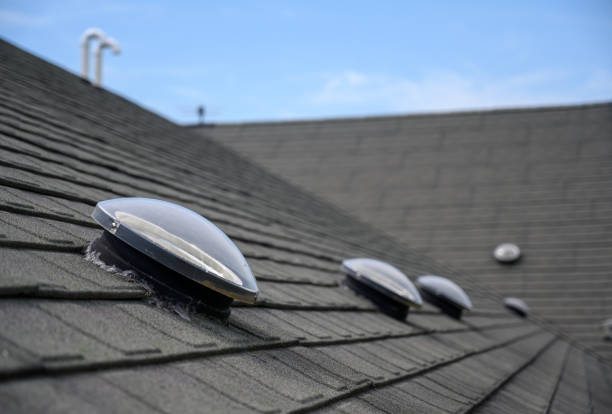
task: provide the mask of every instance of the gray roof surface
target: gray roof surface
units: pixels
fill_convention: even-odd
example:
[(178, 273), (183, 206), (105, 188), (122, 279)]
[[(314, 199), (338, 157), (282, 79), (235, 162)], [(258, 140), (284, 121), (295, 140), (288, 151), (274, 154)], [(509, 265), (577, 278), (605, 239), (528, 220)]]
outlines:
[[(0, 242), (0, 397), (3, 412), (352, 412), (605, 412), (612, 404), (612, 369), (594, 356), (539, 323), (515, 317), (502, 308), (499, 297), (480, 288), (469, 278), (415, 251), (277, 178), (229, 150), (165, 120), (109, 92), (95, 88), (75, 76), (5, 42), (0, 42)], [(122, 196), (156, 197), (179, 203), (216, 222), (241, 248), (258, 279), (262, 296), (254, 306), (235, 304), (227, 324), (198, 313), (186, 319), (154, 301), (143, 287), (84, 260), (85, 247), (103, 232), (89, 216), (97, 201)], [(411, 313), (403, 323), (380, 313), (367, 301), (341, 285), (340, 260), (355, 256), (372, 256), (392, 262), (411, 277), (430, 272), (446, 275), (459, 282), (470, 295), (476, 309), (457, 322), (428, 305)]]
[[(608, 359), (612, 359), (612, 341), (604, 341), (601, 323), (612, 316), (612, 103), (592, 105), (457, 113), (288, 122), (205, 125), (199, 132), (222, 143), (297, 185), (321, 197), (417, 250), (464, 271), (501, 294), (520, 297), (541, 316), (553, 322), (567, 333)], [(502, 242), (517, 243), (524, 253), (523, 259), (514, 266), (499, 265), (492, 257), (493, 247)]]

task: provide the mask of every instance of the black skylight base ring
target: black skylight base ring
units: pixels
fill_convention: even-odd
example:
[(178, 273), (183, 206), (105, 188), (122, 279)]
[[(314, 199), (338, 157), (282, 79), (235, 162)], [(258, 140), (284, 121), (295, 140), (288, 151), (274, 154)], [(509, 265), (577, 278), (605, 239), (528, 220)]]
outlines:
[(100, 254), (100, 258), (104, 263), (118, 267), (122, 271), (129, 270), (134, 271), (137, 275), (151, 285), (159, 296), (181, 303), (191, 310), (208, 314), (224, 320), (228, 318), (231, 312), (230, 306), (233, 299), (206, 287), (183, 276), (145, 255), (112, 235), (105, 230), (101, 237), (93, 242), (91, 247), (95, 252)]
[(399, 320), (405, 320), (409, 311), (409, 307), (402, 303), (393, 300), (374, 289), (356, 280), (349, 276), (346, 276), (345, 281), (346, 285), (358, 294), (365, 297), (373, 302), (380, 310), (382, 312), (389, 316)]
[(504, 300), (504, 306), (512, 312), (521, 317), (526, 318), (529, 312), (529, 307), (522, 299), (514, 297), (506, 297)]
[(506, 306), (506, 308), (510, 310), (510, 311), (523, 318), (525, 318), (527, 317), (527, 313), (522, 310), (518, 309), (518, 308)]
[(447, 301), (435, 295), (430, 293), (423, 289), (421, 289), (421, 294), (424, 300), (428, 302), (434, 306), (440, 309), (442, 312), (451, 317), (458, 320), (462, 317), (463, 309), (459, 307), (453, 305)]
[(507, 266), (509, 267), (517, 264), (522, 261), (522, 255), (518, 257), (518, 258), (510, 260), (502, 261), (495, 259), (498, 264), (503, 266)]

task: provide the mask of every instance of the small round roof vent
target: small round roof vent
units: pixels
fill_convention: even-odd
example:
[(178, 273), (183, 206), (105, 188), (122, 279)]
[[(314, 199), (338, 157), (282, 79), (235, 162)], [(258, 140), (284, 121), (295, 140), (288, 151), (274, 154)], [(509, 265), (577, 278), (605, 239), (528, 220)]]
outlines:
[(504, 299), (504, 303), (505, 307), (522, 317), (526, 317), (530, 311), (529, 307), (522, 299), (514, 297), (508, 297)]
[(215, 225), (195, 212), (175, 204), (158, 200), (142, 198), (119, 198), (98, 202), (92, 216), (106, 231), (101, 239), (94, 243), (93, 248), (114, 264), (123, 269), (127, 268), (138, 272), (157, 285), (169, 288), (175, 293), (199, 296), (195, 300), (229, 315), (229, 305), (233, 299), (251, 303), (255, 302), (258, 292), (256, 281), (244, 257), (232, 241)]
[(392, 265), (378, 260), (366, 258), (354, 258), (343, 261), (342, 268), (347, 274), (346, 283), (350, 288), (374, 302), (383, 312), (397, 319), (405, 319), (410, 306), (420, 307), (423, 303), (418, 291), (406, 275)]
[(472, 309), (472, 304), (467, 294), (456, 284), (452, 281), (443, 277), (432, 275), (421, 276), (417, 280), (417, 284), (425, 300), (441, 309), (445, 313), (453, 318), (460, 319), (463, 311)]
[(494, 250), (493, 255), (496, 260), (501, 263), (508, 264), (513, 263), (517, 261), (521, 258), (521, 251), (519, 247), (515, 244), (511, 243), (502, 243), (497, 246)]
[(612, 318), (605, 320), (602, 325), (604, 333), (604, 339), (612, 341)]

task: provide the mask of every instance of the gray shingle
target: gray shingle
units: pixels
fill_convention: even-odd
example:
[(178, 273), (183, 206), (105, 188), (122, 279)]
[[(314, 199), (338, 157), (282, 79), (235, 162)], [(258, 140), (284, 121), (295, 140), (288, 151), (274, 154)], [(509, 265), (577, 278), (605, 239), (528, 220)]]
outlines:
[(349, 414), (383, 414), (388, 412), (378, 408), (373, 404), (361, 399), (351, 399), (334, 405), (330, 407), (323, 409), (315, 411), (320, 414), (327, 413), (335, 413), (339, 412)]
[(301, 403), (312, 402), (332, 393), (332, 389), (307, 377), (302, 373), (292, 367), (287, 365), (267, 354), (263, 353), (250, 353), (237, 356), (229, 356), (223, 360), (233, 367), (241, 371), (243, 375), (257, 378), (260, 382), (264, 383), (286, 397)]
[[(104, 407), (92, 401), (91, 403), (84, 399), (74, 393), (60, 392), (56, 384), (48, 381), (40, 380), (20, 381), (8, 384), (2, 384), (0, 387), (0, 397), (3, 402), (3, 410), (12, 413), (54, 413), (77, 412), (85, 412), (100, 413), (104, 412)], [(117, 394), (109, 391), (108, 387), (102, 388), (106, 393), (107, 398), (125, 398), (123, 395), (117, 396)]]
[(586, 412), (591, 410), (589, 392), (584, 369), (583, 359), (581, 353), (574, 349), (571, 349), (566, 363), (564, 371), (553, 399), (550, 406), (550, 413), (565, 413)]
[(237, 400), (247, 407), (260, 412), (276, 412), (293, 407), (295, 404), (292, 400), (258, 379), (244, 374), (221, 359), (212, 359), (212, 360), (201, 362), (192, 362), (184, 363), (178, 366), (180, 370), (204, 382), (209, 387), (216, 392)]
[(318, 350), (325, 355), (355, 369), (372, 380), (378, 381), (391, 378), (400, 374), (396, 367), (391, 368), (386, 364), (381, 363), (380, 361), (376, 362), (375, 358), (371, 357), (370, 353), (361, 352), (353, 347), (348, 345), (339, 345), (320, 348)]
[[(0, 304), (2, 330), (2, 337), (16, 344), (20, 349), (33, 355), (40, 361), (46, 364), (63, 363), (69, 364), (83, 360), (101, 360), (117, 353), (101, 342), (77, 330), (51, 315), (31, 301), (27, 300), (2, 300)], [(24, 369), (29, 364), (24, 360)]]
[(149, 329), (128, 314), (113, 306), (103, 303), (89, 304), (48, 302), (39, 304), (44, 310), (70, 326), (76, 332), (82, 332), (95, 340), (127, 355), (131, 355), (151, 353), (160, 353), (164, 350), (176, 349), (179, 345), (176, 341), (161, 335), (156, 335)]
[[(609, 252), (612, 240), (608, 237), (612, 197), (611, 140), (612, 129), (611, 104), (443, 114), (379, 117), (312, 121), (207, 125), (196, 129), (204, 136), (219, 141), (294, 183), (330, 201), (405, 242), (474, 275), (479, 281), (508, 295), (518, 295), (529, 301), (533, 311), (554, 322), (574, 338), (608, 356), (610, 344), (590, 341), (586, 333), (577, 332), (554, 312), (546, 312), (549, 303), (579, 311), (582, 304), (554, 291), (539, 291), (550, 302), (542, 303), (530, 295), (531, 288), (545, 272), (547, 279), (562, 282), (579, 272), (581, 286), (590, 297), (606, 297), (609, 282), (602, 291), (599, 272), (609, 272), (612, 265)], [(503, 267), (492, 261), (491, 252), (495, 245), (508, 240), (519, 244), (525, 253), (525, 259), (513, 267)], [(587, 312), (600, 321), (608, 317), (610, 306)], [(506, 289), (506, 282), (523, 275), (519, 292)]]
[(0, 195), (0, 208), (4, 209), (9, 208), (21, 210), (25, 210), (31, 214), (47, 215), (56, 217), (58, 219), (78, 221), (80, 223), (93, 223), (89, 216), (91, 210), (91, 206), (82, 203), (71, 201), (36, 193), (3, 186)]
[(178, 341), (197, 348), (208, 348), (217, 346), (218, 342), (216, 337), (203, 329), (198, 329), (197, 325), (183, 319), (168, 312), (164, 312), (158, 309), (138, 304), (122, 304), (117, 307), (135, 318), (141, 323), (154, 329), (164, 336), (168, 336)]
[[(9, 377), (13, 374), (29, 370), (36, 371), (40, 369), (42, 365), (35, 355), (28, 351), (0, 337), (0, 377)], [(8, 329), (3, 335), (8, 335), (11, 333)]]
[[(175, 367), (157, 367), (155, 368), (145, 368), (126, 370), (121, 370), (104, 374), (103, 379), (107, 380), (131, 396), (141, 401), (146, 401), (151, 405), (165, 412), (197, 413), (202, 411), (203, 407), (212, 412), (242, 412), (247, 413), (253, 411), (247, 407), (227, 397), (210, 387), (204, 382), (182, 370)], [(113, 402), (113, 405), (120, 405), (120, 402)]]
[(66, 253), (50, 252), (14, 249), (0, 249), (0, 295), (7, 296), (13, 296), (26, 294), (47, 297), (72, 297), (79, 298), (90, 297), (97, 298), (107, 296), (139, 299), (145, 296), (146, 291), (140, 286), (122, 279), (118, 276), (104, 271), (85, 262), (81, 255)]
[(360, 398), (372, 405), (381, 409), (386, 412), (391, 412), (398, 413), (402, 412), (419, 413), (446, 413), (447, 411), (427, 402), (401, 392), (397, 392), (392, 388), (390, 389), (382, 389), (370, 392), (361, 397)]

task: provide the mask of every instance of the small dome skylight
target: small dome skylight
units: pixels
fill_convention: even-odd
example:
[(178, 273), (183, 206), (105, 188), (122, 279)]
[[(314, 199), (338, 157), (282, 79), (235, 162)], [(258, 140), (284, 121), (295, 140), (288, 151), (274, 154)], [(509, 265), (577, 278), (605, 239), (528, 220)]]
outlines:
[(494, 250), (493, 255), (497, 261), (501, 263), (508, 264), (513, 263), (517, 261), (521, 258), (521, 251), (519, 247), (515, 244), (511, 243), (502, 243), (497, 246)]
[(346, 282), (350, 288), (374, 302), (383, 312), (397, 319), (404, 319), (408, 312), (409, 306), (421, 307), (422, 303), (421, 295), (406, 275), (392, 265), (378, 260), (365, 258), (355, 258), (343, 261), (342, 266), (347, 275)]
[(459, 286), (449, 279), (433, 275), (420, 276), (417, 280), (417, 284), (425, 300), (438, 307), (445, 313), (454, 318), (460, 319), (463, 310), (471, 310), (472, 304), (467, 294)]
[(514, 297), (508, 297), (504, 299), (504, 305), (509, 309), (515, 313), (522, 317), (526, 317), (530, 311), (529, 307), (522, 299)]
[[(106, 230), (103, 239), (111, 242), (101, 248), (109, 256), (117, 256), (124, 266), (135, 267), (134, 271), (139, 271), (138, 266), (143, 263), (144, 257), (137, 257), (138, 253), (155, 262), (145, 266), (148, 270), (143, 272), (159, 281), (153, 273), (166, 274), (159, 265), (162, 265), (173, 274), (164, 284), (189, 283), (181, 279), (187, 279), (226, 297), (250, 303), (255, 302), (258, 292), (256, 281), (244, 257), (232, 241), (217, 227), (211, 222), (189, 209), (164, 201), (142, 198), (120, 198), (99, 202), (91, 216)], [(100, 247), (102, 242), (96, 244)]]
[(604, 335), (604, 339), (608, 340), (612, 340), (612, 318), (611, 318), (604, 321), (602, 327), (603, 327)]

